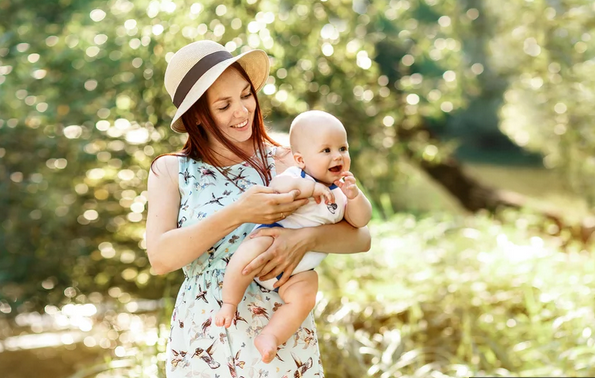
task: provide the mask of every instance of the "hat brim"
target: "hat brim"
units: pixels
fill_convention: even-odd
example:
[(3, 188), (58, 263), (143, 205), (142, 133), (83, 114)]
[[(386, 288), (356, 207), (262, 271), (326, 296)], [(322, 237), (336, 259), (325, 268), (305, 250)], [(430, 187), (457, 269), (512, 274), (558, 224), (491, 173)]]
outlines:
[(176, 132), (181, 133), (186, 132), (181, 116), (190, 109), (214, 82), (219, 78), (222, 73), (234, 63), (238, 62), (247, 73), (256, 92), (259, 92), (264, 86), (269, 75), (270, 63), (267, 54), (261, 50), (251, 50), (235, 57), (221, 62), (217, 64), (207, 71), (192, 87), (178, 108), (171, 122), (171, 129)]

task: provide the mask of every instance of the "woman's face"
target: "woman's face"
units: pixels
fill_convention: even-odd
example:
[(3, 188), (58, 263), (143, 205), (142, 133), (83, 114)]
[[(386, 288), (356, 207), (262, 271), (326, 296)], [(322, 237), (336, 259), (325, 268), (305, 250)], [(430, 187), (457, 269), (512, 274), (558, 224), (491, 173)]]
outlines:
[[(216, 127), (220, 129), (227, 139), (233, 143), (238, 144), (242, 144), (251, 140), (255, 109), (256, 109), (256, 100), (251, 91), (251, 85), (235, 68), (228, 68), (206, 92), (206, 97), (208, 106)], [(215, 141), (211, 138), (211, 142)]]

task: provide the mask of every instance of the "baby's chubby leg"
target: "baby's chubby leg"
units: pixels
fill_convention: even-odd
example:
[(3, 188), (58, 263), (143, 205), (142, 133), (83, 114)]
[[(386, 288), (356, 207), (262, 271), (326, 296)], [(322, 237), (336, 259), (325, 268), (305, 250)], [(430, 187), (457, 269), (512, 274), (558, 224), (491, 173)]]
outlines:
[(285, 303), (274, 313), (269, 322), (255, 339), (255, 345), (261, 354), (263, 362), (268, 363), (272, 361), (276, 354), (278, 346), (284, 343), (296, 332), (315, 305), (318, 286), (318, 278), (317, 273), (313, 270), (294, 274), (285, 284), (280, 287), (279, 292), (281, 298)]
[(251, 239), (247, 238), (241, 244), (231, 258), (225, 270), (222, 292), (222, 307), (215, 317), (215, 324), (218, 326), (225, 326), (227, 329), (231, 324), (236, 311), (237, 306), (243, 298), (246, 289), (259, 272), (255, 271), (247, 275), (242, 275), (242, 270), (255, 258), (268, 249), (274, 240), (272, 237), (264, 236)]

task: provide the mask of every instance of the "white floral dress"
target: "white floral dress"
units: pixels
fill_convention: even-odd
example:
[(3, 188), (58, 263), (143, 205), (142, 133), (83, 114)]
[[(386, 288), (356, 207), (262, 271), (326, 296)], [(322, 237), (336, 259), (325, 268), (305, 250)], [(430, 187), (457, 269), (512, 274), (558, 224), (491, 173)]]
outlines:
[[(311, 314), (297, 331), (278, 351), (277, 355), (271, 363), (265, 364), (254, 345), (253, 340), (282, 302), (278, 294), (264, 289), (254, 282), (250, 284), (238, 308), (231, 327), (227, 329), (215, 326), (214, 317), (220, 308), (223, 277), (228, 261), (241, 242), (253, 228), (255, 224), (244, 224), (223, 238), (204, 254), (183, 268), (185, 279), (178, 294), (171, 321), (171, 332), (168, 344), (166, 370), (167, 377), (233, 378), (265, 378), (324, 377), (318, 346), (314, 320)], [(236, 200), (244, 190), (255, 184), (264, 185), (257, 171), (246, 163), (242, 163), (224, 168), (234, 183), (230, 182), (214, 167), (203, 162), (179, 157), (179, 184), (181, 203), (178, 219), (178, 227), (184, 227), (198, 222)], [(267, 159), (271, 173), (275, 174), (273, 149), (268, 149)]]

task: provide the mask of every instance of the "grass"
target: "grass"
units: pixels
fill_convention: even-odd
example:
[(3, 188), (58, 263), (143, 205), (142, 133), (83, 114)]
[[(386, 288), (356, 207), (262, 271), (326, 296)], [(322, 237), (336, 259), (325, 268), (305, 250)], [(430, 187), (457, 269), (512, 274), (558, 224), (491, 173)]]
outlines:
[(502, 225), (486, 217), (462, 218), (447, 216), (416, 219), (407, 215), (398, 215), (390, 222), (373, 225), (376, 237), (371, 253), (350, 256), (333, 256), (325, 261), (322, 289), (324, 295), (317, 308), (320, 338), (328, 378), (340, 377), (495, 376), (592, 376), (595, 372), (593, 325), (595, 321), (595, 266), (590, 252), (560, 253), (555, 240), (545, 240), (513, 225)]
[[(376, 222), (371, 227), (374, 235), (372, 251), (364, 254), (329, 256), (318, 270), (321, 274), (321, 290), (315, 311), (320, 345), (327, 378), (453, 377), (492, 376), (593, 376), (595, 372), (595, 334), (595, 264), (592, 253), (580, 249), (562, 253), (555, 238), (543, 238), (532, 233), (531, 220), (519, 212), (514, 214), (521, 222), (502, 224), (486, 216), (463, 217), (448, 214), (420, 217), (400, 213), (388, 222)], [(114, 358), (101, 374), (95, 374), (92, 367), (75, 377), (163, 377), (163, 350), (168, 328), (162, 317), (158, 341), (126, 345), (123, 358)], [(133, 361), (132, 368), (121, 361)]]
[[(450, 199), (423, 174), (411, 172), (403, 190), (403, 204), (417, 203), (419, 212), (428, 211), (424, 206), (442, 210), (429, 215), (397, 214), (387, 222), (372, 223), (373, 245), (371, 252), (354, 255), (332, 255), (317, 269), (321, 274), (321, 290), (315, 311), (320, 345), (327, 378), (452, 377), (483, 376), (593, 376), (595, 372), (595, 314), (595, 265), (592, 251), (585, 251), (577, 243), (562, 250), (560, 238), (543, 236), (534, 231), (541, 220), (529, 211), (508, 211), (496, 220), (486, 215), (465, 216)], [(128, 317), (121, 311), (111, 313), (100, 321), (107, 335), (112, 335), (103, 359), (80, 370), (69, 378), (163, 377), (164, 352), (172, 303), (158, 314), (132, 314)], [(549, 206), (580, 217), (584, 210), (583, 203), (571, 194), (552, 172), (531, 168), (465, 164), (464, 169), (483, 183), (531, 196), (530, 207)], [(128, 323), (137, 325), (134, 331)]]

